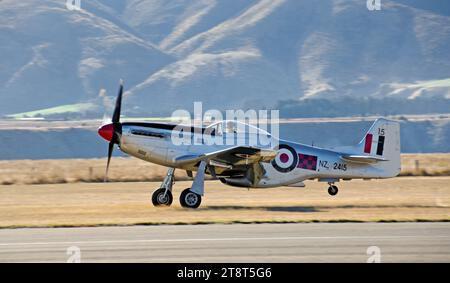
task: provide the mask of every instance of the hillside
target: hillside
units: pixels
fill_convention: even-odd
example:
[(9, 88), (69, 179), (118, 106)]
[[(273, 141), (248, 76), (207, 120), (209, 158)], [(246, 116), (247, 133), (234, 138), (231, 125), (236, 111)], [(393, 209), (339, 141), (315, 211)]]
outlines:
[[(82, 0), (82, 11), (69, 11), (61, 0), (27, 1), (2, 0), (0, 4), (0, 39), (1, 43), (0, 87), (0, 115), (11, 114), (80, 103), (93, 103), (96, 107), (91, 115), (101, 117), (115, 94), (119, 78), (124, 78), (128, 92), (125, 100), (124, 115), (170, 114), (176, 108), (192, 108), (193, 101), (202, 101), (205, 108), (257, 108), (272, 107), (301, 99), (336, 99), (373, 97), (378, 98), (393, 97), (408, 100), (439, 97), (450, 101), (450, 4), (439, 1), (382, 1), (382, 11), (368, 11), (365, 1), (236, 0), (232, 1), (208, 0), (179, 1), (173, 0), (136, 0), (116, 1)], [(397, 113), (402, 113), (402, 106), (400, 102)], [(432, 107), (429, 112), (440, 112)], [(104, 98), (103, 88), (109, 97)]]

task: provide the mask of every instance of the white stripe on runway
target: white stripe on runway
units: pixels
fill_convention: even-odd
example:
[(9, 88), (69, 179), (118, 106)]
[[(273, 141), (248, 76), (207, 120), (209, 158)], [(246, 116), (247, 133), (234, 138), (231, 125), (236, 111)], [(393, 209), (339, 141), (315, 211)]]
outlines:
[(219, 241), (256, 241), (275, 240), (273, 241), (282, 240), (347, 240), (370, 239), (418, 239), (422, 238), (431, 239), (450, 239), (450, 235), (443, 235), (399, 236), (377, 236), (328, 236), (320, 237), (322, 236), (292, 237), (268, 237), (230, 238), (201, 238), (179, 239), (155, 239), (133, 240), (115, 240), (93, 241), (72, 241), (50, 242), (29, 242), (7, 243), (0, 243), (0, 246), (20, 246), (43, 245), (61, 245), (84, 244), (88, 245), (105, 244), (150, 243), (179, 242), (196, 242)]

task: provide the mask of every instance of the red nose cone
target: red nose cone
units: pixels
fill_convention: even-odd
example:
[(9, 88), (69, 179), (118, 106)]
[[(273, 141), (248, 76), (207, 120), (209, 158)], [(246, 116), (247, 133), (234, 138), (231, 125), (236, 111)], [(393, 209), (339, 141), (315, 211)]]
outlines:
[(103, 138), (108, 141), (111, 141), (113, 137), (114, 131), (114, 129), (113, 124), (102, 125), (98, 130), (98, 134)]

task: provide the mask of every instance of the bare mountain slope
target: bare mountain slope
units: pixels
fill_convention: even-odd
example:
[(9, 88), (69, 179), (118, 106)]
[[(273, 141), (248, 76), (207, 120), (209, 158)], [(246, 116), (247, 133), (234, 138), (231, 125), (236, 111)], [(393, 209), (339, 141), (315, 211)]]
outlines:
[(96, 97), (100, 88), (116, 89), (119, 78), (126, 78), (129, 84), (136, 84), (160, 67), (174, 60), (149, 42), (145, 41), (108, 20), (91, 13), (88, 8), (79, 12), (67, 11), (64, 1), (1, 1), (0, 6), (0, 31), (1, 53), (0, 83), (3, 87), (0, 90), (2, 101), (0, 105), (0, 113), (11, 113), (31, 110), (88, 100)]
[(194, 101), (204, 101), (204, 107), (220, 109), (275, 106), (281, 100), (296, 100), (302, 98), (378, 97), (393, 96), (412, 99), (425, 96), (450, 97), (450, 17), (445, 8), (450, 4), (437, 4), (432, 1), (382, 1), (382, 11), (367, 11), (365, 0), (330, 0), (318, 1), (296, 0), (196, 0), (190, 1), (164, 0), (132, 0), (118, 1), (82, 0), (82, 11), (68, 11), (62, 1), (24, 1), (2, 0), (0, 4), (0, 39), (1, 45), (0, 88), (0, 115), (80, 102), (97, 101), (99, 88), (106, 88), (110, 96), (115, 94), (118, 77), (126, 80), (127, 93), (125, 114), (152, 115), (159, 113), (170, 113), (173, 108), (191, 108)]

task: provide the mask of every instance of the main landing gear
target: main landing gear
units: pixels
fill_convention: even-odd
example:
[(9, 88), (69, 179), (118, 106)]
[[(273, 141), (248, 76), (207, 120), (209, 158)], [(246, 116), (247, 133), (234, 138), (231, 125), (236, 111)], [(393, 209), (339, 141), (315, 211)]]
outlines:
[(200, 206), (201, 202), (201, 195), (200, 195), (196, 193), (192, 192), (190, 188), (187, 188), (181, 193), (180, 198), (180, 203), (182, 207), (189, 208), (197, 208)]
[[(179, 201), (182, 207), (189, 208), (198, 208), (201, 203), (202, 197), (204, 194), (204, 182), (206, 163), (205, 161), (201, 161), (199, 167), (191, 188), (187, 188), (181, 193)], [(152, 202), (154, 206), (171, 206), (173, 199), (172, 192), (172, 188), (174, 181), (174, 174), (175, 168), (170, 168), (160, 188), (154, 191), (152, 198)]]
[(154, 206), (170, 206), (172, 203), (173, 199), (172, 192), (172, 188), (174, 181), (174, 174), (175, 168), (170, 168), (167, 173), (166, 177), (164, 179), (160, 188), (154, 191), (152, 195), (152, 202)]
[(329, 195), (333, 196), (337, 195), (338, 191), (338, 187), (333, 184), (335, 183), (327, 183), (331, 186), (329, 186), (328, 191)]

